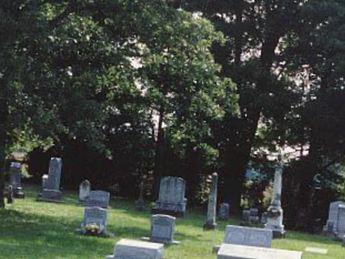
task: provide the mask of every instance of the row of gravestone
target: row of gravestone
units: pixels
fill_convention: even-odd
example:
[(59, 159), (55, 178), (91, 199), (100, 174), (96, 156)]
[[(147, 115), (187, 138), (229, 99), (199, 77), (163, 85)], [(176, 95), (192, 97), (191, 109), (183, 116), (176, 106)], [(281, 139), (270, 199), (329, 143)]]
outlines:
[[(184, 215), (186, 210), (187, 200), (185, 197), (185, 190), (186, 186), (185, 182), (182, 178), (174, 177), (163, 177), (160, 183), (159, 197), (152, 211), (157, 214)], [(275, 237), (284, 235), (283, 214), (280, 201), (282, 184), (282, 166), (276, 168), (273, 189), (273, 198), (271, 204), (265, 217), (267, 222), (265, 228), (272, 230)], [(40, 196), (41, 199), (49, 201), (59, 201), (61, 198), (61, 192), (59, 188), (60, 183), (62, 162), (60, 158), (51, 158), (48, 175), (44, 175), (42, 178), (42, 192)], [(344, 221), (345, 215), (344, 204), (340, 202), (331, 204), (330, 209), (330, 218), (325, 228), (341, 237), (345, 233), (344, 229), (345, 227)], [(215, 221), (216, 213), (215, 213), (217, 201), (217, 185), (218, 177), (216, 173), (212, 175), (212, 183), (208, 206), (207, 217), (204, 227), (207, 228), (214, 228), (216, 224)], [(140, 196), (137, 202), (143, 205), (142, 188), (141, 184), (140, 192)], [(228, 205), (223, 204), (220, 210), (226, 211), (228, 209)], [(251, 211), (249, 211), (249, 218), (251, 215)]]

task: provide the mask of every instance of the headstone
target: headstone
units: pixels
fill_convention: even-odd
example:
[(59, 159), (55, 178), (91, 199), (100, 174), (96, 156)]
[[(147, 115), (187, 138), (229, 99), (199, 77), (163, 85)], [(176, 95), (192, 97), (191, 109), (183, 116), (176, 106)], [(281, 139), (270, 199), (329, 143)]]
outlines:
[(116, 245), (114, 249), (114, 254), (106, 257), (106, 259), (163, 259), (164, 249), (164, 245), (156, 243), (139, 241), (126, 239), (121, 239)]
[(271, 247), (271, 244), (273, 235), (272, 230), (257, 228), (246, 227), (240, 226), (229, 225), (226, 227), (225, 236), (223, 242), (223, 243), (230, 244), (250, 246), (265, 247)]
[(250, 214), (250, 210), (243, 210), (242, 213), (242, 222), (246, 224), (246, 223), (249, 224)]
[(160, 184), (159, 197), (155, 204), (154, 208), (152, 209), (152, 213), (157, 214), (167, 214), (175, 216), (184, 216), (186, 209), (187, 200), (185, 197), (185, 182), (182, 178), (174, 177), (165, 177), (161, 180)]
[(89, 197), (87, 198), (85, 203), (87, 207), (95, 207), (108, 208), (110, 199), (110, 193), (108, 192), (97, 190), (99, 191), (90, 191)]
[(264, 224), (264, 226), (267, 222), (267, 212), (263, 212), (265, 213), (262, 213), (261, 218), (261, 224)]
[(267, 223), (265, 224), (265, 228), (268, 229), (272, 230), (274, 238), (280, 238), (285, 236), (285, 229), (283, 223), (283, 210), (281, 206), (281, 202), (282, 182), (283, 166), (279, 165), (276, 169), (275, 173), (272, 198), (271, 204), (268, 209), (267, 214)]
[(345, 235), (343, 235), (342, 240), (342, 246), (345, 247)]
[(107, 210), (99, 207), (86, 207), (84, 211), (84, 219), (81, 225), (81, 230), (82, 234), (86, 234), (93, 235), (102, 236), (107, 235)]
[(324, 231), (331, 233), (336, 236), (340, 237), (341, 239), (342, 235), (345, 235), (345, 202), (339, 201), (337, 201), (330, 204), (328, 220), (324, 228)]
[(259, 210), (256, 208), (251, 208), (249, 211), (249, 220), (250, 224), (254, 224), (255, 225), (259, 224), (260, 219), (259, 214)]
[(150, 241), (155, 242), (167, 244), (172, 244), (177, 242), (174, 241), (175, 225), (176, 218), (172, 216), (166, 215), (156, 214), (158, 215), (153, 215), (151, 218), (151, 230)]
[(80, 184), (79, 189), (79, 202), (85, 202), (89, 197), (91, 189), (91, 185), (89, 181), (87, 180), (85, 180)]
[(43, 175), (42, 178), (42, 192), (39, 196), (38, 200), (45, 201), (57, 202), (61, 201), (62, 197), (62, 193), (60, 190), (60, 182), (61, 176), (62, 162), (61, 158), (53, 157), (52, 157), (50, 161), (48, 175)]
[(135, 204), (135, 206), (136, 210), (141, 211), (145, 210), (145, 206), (144, 197), (143, 198), (144, 194), (144, 182), (141, 182), (139, 186), (139, 197)]
[(25, 195), (22, 188), (21, 181), (21, 163), (15, 162), (11, 162), (10, 167), (10, 184), (12, 185), (13, 189), (13, 196), (16, 198), (24, 198), (25, 196)]
[(217, 259), (302, 259), (302, 252), (277, 249), (258, 247), (238, 245), (228, 244), (222, 244), (217, 254)]
[(217, 173), (213, 173), (212, 176), (212, 181), (211, 190), (209, 196), (207, 213), (207, 217), (206, 221), (204, 225), (204, 229), (215, 229), (217, 225), (216, 221), (216, 217), (217, 197), (217, 191), (218, 179), (218, 175)]
[(228, 220), (230, 217), (230, 207), (228, 203), (221, 203), (220, 206), (218, 214), (218, 218), (221, 220)]

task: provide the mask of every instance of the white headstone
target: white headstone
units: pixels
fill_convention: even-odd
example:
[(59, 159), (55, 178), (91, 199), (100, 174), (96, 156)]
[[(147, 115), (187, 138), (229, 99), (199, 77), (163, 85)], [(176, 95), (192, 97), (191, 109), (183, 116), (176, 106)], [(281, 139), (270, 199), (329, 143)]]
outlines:
[(273, 235), (272, 231), (267, 229), (257, 228), (246, 227), (240, 226), (228, 225), (226, 228), (223, 243), (230, 244), (250, 246), (265, 247), (271, 247), (271, 243), (272, 241)]
[(114, 255), (108, 256), (107, 255), (106, 259), (163, 259), (164, 249), (164, 245), (156, 243), (139, 241), (126, 239), (121, 239), (116, 245), (114, 251)]
[(302, 252), (285, 250), (268, 248), (260, 247), (247, 246), (227, 244), (222, 244), (217, 254), (217, 259), (302, 259)]

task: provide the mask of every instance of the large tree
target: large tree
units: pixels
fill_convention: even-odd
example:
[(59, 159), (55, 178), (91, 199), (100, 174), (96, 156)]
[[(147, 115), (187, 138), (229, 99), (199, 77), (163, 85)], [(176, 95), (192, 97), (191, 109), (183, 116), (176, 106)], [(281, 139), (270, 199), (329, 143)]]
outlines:
[[(292, 100), (291, 83), (287, 78), (279, 72), (285, 60), (281, 60), (278, 54), (284, 50), (283, 40), (297, 25), (300, 10), (304, 1), (300, 0), (266, 0), (258, 1), (236, 0), (226, 1), (222, 0), (208, 1), (182, 1), (182, 7), (191, 10), (200, 12), (211, 20), (217, 29), (223, 32), (229, 40), (225, 46), (215, 46), (214, 53), (217, 62), (221, 63), (223, 75), (230, 77), (237, 83), (238, 88), (240, 111), (240, 118), (233, 117), (230, 113), (226, 116), (222, 124), (218, 125), (215, 129), (219, 134), (220, 149), (222, 166), (220, 170), (223, 183), (223, 192), (221, 196), (232, 204), (232, 209), (237, 210), (240, 206), (246, 168), (251, 157), (251, 153), (261, 139), (256, 135), (259, 127), (262, 123), (270, 124), (274, 119), (281, 120), (290, 110)], [(275, 137), (275, 143), (281, 141), (279, 136)]]
[[(108, 157), (116, 156), (114, 142), (127, 131), (136, 132), (144, 137), (149, 135), (155, 120), (154, 113), (158, 112), (161, 126), (163, 122), (170, 129), (171, 142), (183, 144), (188, 138), (192, 146), (205, 146), (209, 134), (207, 118), (222, 116), (224, 106), (230, 114), (235, 108), (236, 99), (233, 93), (233, 86), (228, 79), (220, 79), (217, 75), (219, 69), (215, 64), (209, 50), (213, 41), (221, 41), (221, 35), (215, 32), (210, 23), (199, 17), (171, 8), (161, 0), (143, 1), (45, 1), (32, 0), (23, 4), (19, 1), (1, 1), (0, 10), (6, 19), (1, 19), (1, 35), (7, 35), (2, 42), (1, 54), (1, 108), (1, 154), (1, 195), (3, 188), (4, 162), (12, 144), (16, 141), (19, 133), (41, 139), (49, 139), (54, 143), (58, 154), (72, 140), (92, 147)], [(221, 107), (226, 96), (231, 96), (232, 102)], [(129, 145), (141, 148), (133, 139)], [(150, 152), (142, 151), (141, 160), (145, 160), (145, 155)], [(159, 154), (159, 139), (157, 145), (156, 158)], [(157, 135), (163, 136), (161, 127)], [(7, 31), (17, 31), (14, 35)], [(21, 123), (14, 124), (13, 120)]]

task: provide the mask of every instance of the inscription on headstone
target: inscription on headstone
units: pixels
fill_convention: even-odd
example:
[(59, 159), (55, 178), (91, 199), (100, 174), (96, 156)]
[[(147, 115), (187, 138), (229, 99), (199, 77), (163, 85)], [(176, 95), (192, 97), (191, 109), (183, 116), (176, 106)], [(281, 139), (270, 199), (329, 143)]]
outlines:
[(157, 214), (159, 215), (153, 215), (151, 218), (151, 233), (150, 240), (154, 242), (165, 243), (173, 243), (173, 239), (175, 230), (175, 224), (176, 218), (168, 215), (163, 215)]
[(84, 211), (84, 218), (83, 222), (81, 226), (82, 228), (82, 232), (85, 234), (98, 235), (102, 235), (106, 234), (107, 218), (107, 210), (99, 207), (86, 207)]
[(90, 191), (89, 197), (85, 200), (87, 201), (85, 202), (87, 207), (95, 207), (108, 208), (110, 199), (110, 193), (108, 192), (97, 190), (99, 191)]
[(152, 211), (153, 213), (162, 214), (166, 214), (179, 216), (183, 216), (186, 210), (186, 206), (187, 200), (185, 197), (185, 182), (182, 178), (174, 177), (165, 177), (161, 180), (160, 184), (159, 197), (155, 204), (155, 206)]
[(225, 236), (223, 242), (224, 243), (228, 244), (243, 245), (249, 246), (266, 247), (271, 247), (271, 243), (273, 236), (272, 230), (257, 228), (246, 227), (229, 225), (226, 227)]

